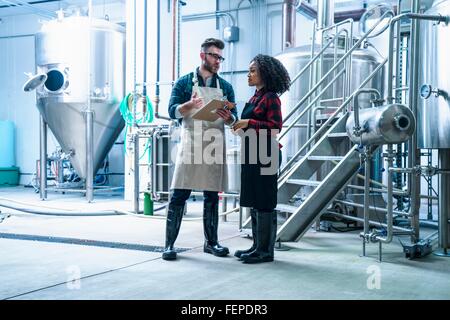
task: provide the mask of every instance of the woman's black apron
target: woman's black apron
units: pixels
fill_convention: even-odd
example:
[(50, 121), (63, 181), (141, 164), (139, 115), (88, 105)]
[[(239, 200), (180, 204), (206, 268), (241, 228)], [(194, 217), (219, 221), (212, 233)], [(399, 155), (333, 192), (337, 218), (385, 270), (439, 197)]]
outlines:
[[(253, 150), (257, 150), (256, 163), (250, 163), (250, 143), (255, 143), (245, 136), (241, 142), (241, 178), (240, 201), (240, 206), (245, 207), (250, 207), (264, 211), (271, 211), (277, 206), (277, 173), (270, 175), (261, 175), (261, 168), (270, 167), (272, 164), (262, 164), (260, 161), (260, 139), (263, 139), (267, 141), (267, 147), (265, 152), (267, 157), (271, 157), (271, 140), (276, 138), (265, 135), (265, 136), (257, 134), (257, 143), (256, 148), (252, 148)], [(250, 119), (254, 118), (253, 111), (260, 99), (259, 99), (254, 103), (246, 103), (241, 116), (241, 119)], [(279, 156), (278, 151), (276, 156)]]

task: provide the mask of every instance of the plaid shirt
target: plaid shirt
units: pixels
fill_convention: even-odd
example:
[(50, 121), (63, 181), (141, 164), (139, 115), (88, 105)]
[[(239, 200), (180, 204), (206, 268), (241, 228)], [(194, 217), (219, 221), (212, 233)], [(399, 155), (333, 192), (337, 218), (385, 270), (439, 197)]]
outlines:
[(267, 92), (263, 89), (255, 92), (254, 96), (250, 98), (249, 103), (257, 104), (253, 110), (253, 117), (249, 121), (248, 128), (254, 128), (257, 132), (261, 129), (277, 129), (279, 133), (282, 128), (282, 121), (281, 102), (277, 94), (272, 92)]

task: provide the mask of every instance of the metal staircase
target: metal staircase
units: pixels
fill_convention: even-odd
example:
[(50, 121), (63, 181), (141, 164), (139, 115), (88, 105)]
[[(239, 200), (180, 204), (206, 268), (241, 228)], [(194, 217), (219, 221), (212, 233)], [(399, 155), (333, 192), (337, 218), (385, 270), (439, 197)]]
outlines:
[[(366, 79), (361, 82), (355, 91), (350, 94), (351, 81), (348, 82), (347, 89), (342, 98), (342, 103), (286, 164), (280, 171), (278, 182), (278, 204), (276, 210), (287, 213), (288, 217), (284, 223), (277, 229), (277, 241), (298, 241), (320, 215), (346, 186), (357, 172), (360, 166), (360, 158), (357, 146), (351, 143), (347, 135), (345, 127), (348, 116), (348, 106), (359, 89), (363, 88), (386, 63), (386, 58)], [(365, 35), (350, 48), (346, 52), (324, 76), (319, 80), (286, 117), (285, 122), (311, 97), (315, 96), (308, 106), (295, 118), (284, 132), (280, 135), (280, 139), (288, 133), (294, 126), (319, 100), (327, 88), (341, 76), (348, 77), (351, 72), (351, 54), (372, 32), (383, 20), (387, 14), (386, 12), (378, 21)], [(300, 204), (296, 204), (297, 195), (303, 186), (312, 186), (313, 190)], [(320, 58), (329, 42), (323, 48), (292, 81), (294, 81)], [(337, 70), (340, 65), (344, 65), (343, 69), (322, 89), (328, 76)], [(320, 180), (315, 180), (322, 175), (324, 165), (330, 167), (330, 162), (334, 167), (330, 170), (326, 170), (324, 177)], [(342, 144), (348, 144), (345, 154), (340, 154)]]
[[(289, 217), (279, 229), (277, 233), (277, 239), (284, 241), (298, 241), (339, 192), (344, 188), (358, 170), (360, 164), (360, 160), (356, 145), (352, 146), (348, 152), (344, 155), (337, 155), (336, 146), (345, 143), (350, 143), (347, 135), (345, 131), (345, 124), (348, 116), (348, 112), (344, 116), (340, 117), (301, 160), (297, 162), (293, 168), (286, 174), (280, 178), (279, 182), (278, 203), (277, 210), (290, 213)], [(310, 186), (315, 188), (302, 203), (298, 207), (290, 204), (292, 199), (298, 192), (302, 186)], [(320, 181), (312, 180), (325, 163), (328, 162), (335, 164), (334, 168)]]

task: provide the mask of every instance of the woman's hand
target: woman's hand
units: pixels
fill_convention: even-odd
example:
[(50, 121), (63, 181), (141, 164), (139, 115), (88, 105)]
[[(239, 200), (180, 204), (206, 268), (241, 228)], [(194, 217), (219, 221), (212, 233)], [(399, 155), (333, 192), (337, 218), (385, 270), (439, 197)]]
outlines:
[(249, 124), (249, 120), (251, 119), (247, 119), (243, 120), (238, 120), (233, 126), (233, 130), (237, 131), (238, 130), (240, 129), (244, 129), (248, 127)]
[(227, 123), (230, 123), (232, 120), (231, 112), (229, 110), (223, 109), (217, 109), (216, 113)]

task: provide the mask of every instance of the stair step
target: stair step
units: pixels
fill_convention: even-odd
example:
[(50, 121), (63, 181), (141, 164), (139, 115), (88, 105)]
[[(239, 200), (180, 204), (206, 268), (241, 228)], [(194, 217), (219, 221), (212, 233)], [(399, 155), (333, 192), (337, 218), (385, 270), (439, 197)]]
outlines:
[(328, 134), (328, 137), (331, 138), (344, 138), (348, 137), (348, 134), (345, 132), (335, 132), (337, 133), (332, 133)]
[(306, 186), (314, 186), (314, 187), (318, 186), (321, 182), (321, 181), (310, 180), (300, 179), (289, 179), (285, 182), (292, 184)]
[(275, 209), (282, 212), (294, 213), (298, 207), (286, 204), (277, 204), (277, 207)]
[(319, 161), (340, 161), (345, 158), (343, 157), (345, 156), (319, 156), (313, 155), (308, 157), (308, 160)]

